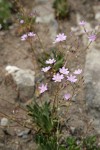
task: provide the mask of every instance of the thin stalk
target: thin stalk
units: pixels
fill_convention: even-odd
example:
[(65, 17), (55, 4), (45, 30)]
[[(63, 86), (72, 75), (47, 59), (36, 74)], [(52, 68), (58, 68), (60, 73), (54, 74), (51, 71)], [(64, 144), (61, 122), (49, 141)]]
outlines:
[(59, 86), (58, 84), (55, 94), (53, 104), (53, 110), (54, 110), (56, 106), (56, 102), (57, 104), (58, 107), (58, 102), (57, 102), (56, 101), (58, 97), (59, 90)]
[[(71, 44), (71, 45), (68, 50), (68, 53), (70, 51), (74, 44), (72, 43), (75, 43), (77, 39), (75, 39)], [(66, 60), (64, 64), (65, 67), (68, 60), (67, 57), (68, 57), (66, 53), (65, 57), (65, 61)]]
[(37, 36), (40, 44), (43, 50), (45, 50), (44, 46), (43, 45), (39, 36), (37, 32), (36, 34)]
[(56, 133), (57, 137), (57, 150), (59, 149), (59, 120), (58, 118), (57, 129)]

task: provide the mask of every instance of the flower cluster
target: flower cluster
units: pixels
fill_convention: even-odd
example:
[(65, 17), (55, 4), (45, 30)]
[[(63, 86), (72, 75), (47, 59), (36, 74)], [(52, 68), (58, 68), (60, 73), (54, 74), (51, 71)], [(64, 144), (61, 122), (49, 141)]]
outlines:
[(74, 74), (81, 74), (82, 73), (82, 69), (78, 69), (74, 71)]
[(49, 66), (47, 67), (42, 68), (42, 70), (40, 71), (46, 72), (52, 68)]
[[(59, 72), (57, 72), (57, 73), (53, 75), (52, 80), (55, 82), (61, 82), (65, 77), (66, 79), (66, 81), (71, 81), (69, 82), (74, 83), (78, 80), (77, 79), (75, 75), (78, 75), (82, 73), (82, 69), (78, 69), (73, 72), (73, 74), (76, 74), (74, 75), (70, 74), (69, 76), (69, 71), (67, 67), (66, 69), (64, 65), (62, 68), (59, 68)], [(40, 93), (44, 93), (47, 89), (47, 83), (46, 85), (42, 84), (43, 85), (39, 87), (40, 91)], [(53, 58), (51, 59), (46, 60), (46, 62), (44, 63), (51, 65), (49, 64), (53, 64), (57, 61)], [(41, 71), (46, 72), (50, 70), (51, 68), (51, 66), (48, 66), (44, 68), (43, 67)], [(71, 95), (67, 93), (64, 97), (67, 101), (71, 96)]]
[(39, 85), (40, 94), (45, 92), (46, 90), (47, 92), (47, 84), (44, 85), (43, 83), (40, 87)]
[(67, 76), (67, 80), (71, 82), (72, 83), (76, 82), (77, 80), (76, 76), (75, 76), (71, 74), (72, 75)]
[(20, 24), (23, 24), (24, 22), (24, 20), (20, 20)]
[(93, 34), (89, 36), (88, 37), (88, 38), (90, 42), (94, 42), (96, 40), (96, 36), (97, 35)]
[(86, 24), (87, 23), (83, 20), (79, 22), (80, 27), (81, 26), (85, 26)]
[(35, 35), (37, 35), (32, 32), (28, 32), (27, 34), (23, 34), (21, 37), (21, 40), (24, 41), (29, 37), (35, 37)]
[[(53, 74), (52, 78), (51, 78), (53, 82), (58, 82), (58, 83), (62, 82), (62, 81), (64, 78), (66, 83), (67, 82), (73, 83), (77, 82), (78, 78), (77, 79), (77, 75), (80, 75), (82, 73), (82, 69), (78, 69), (73, 72), (70, 73), (68, 69), (68, 67), (67, 69), (64, 65), (61, 69), (60, 67), (58, 72)], [(46, 60), (45, 64), (49, 66), (47, 66), (41, 69), (41, 71), (45, 72), (45, 73), (52, 69), (52, 64), (53, 66), (56, 61), (53, 57), (51, 60), (51, 58), (47, 60)], [(63, 33), (59, 33), (56, 37), (54, 42), (52, 43), (58, 43), (66, 40), (67, 36)], [(43, 84), (39, 87), (40, 93), (44, 93), (48, 89), (47, 84), (45, 85)], [(89, 36), (88, 37), (89, 41), (92, 42), (96, 40), (96, 36), (97, 35), (93, 34)], [(66, 100), (70, 99), (71, 95), (68, 93), (67, 92), (64, 96), (65, 101)], [(79, 25), (84, 27), (86, 23), (85, 21), (81, 21), (79, 24)], [(23, 38), (26, 38), (26, 35), (23, 35)], [(31, 37), (31, 32), (30, 35)], [(29, 34), (28, 35), (29, 37)]]
[[(56, 37), (55, 41), (52, 43), (58, 43), (66, 40), (67, 36), (63, 33), (59, 33)], [(97, 35), (93, 34), (89, 36), (88, 37), (89, 41), (92, 42), (96, 40), (96, 36)], [(85, 26), (86, 22), (84, 21), (82, 21), (78, 24), (81, 26)]]
[(52, 80), (54, 80), (54, 82), (61, 82), (62, 79), (64, 79), (64, 75), (62, 74), (56, 73), (58, 74), (54, 74)]
[(69, 100), (71, 97), (72, 96), (68, 93), (67, 92), (64, 96), (65, 101), (66, 100)]
[(56, 61), (53, 57), (53, 59), (46, 60), (46, 64), (52, 64), (56, 62)]
[(59, 33), (56, 37), (55, 41), (52, 43), (58, 43), (66, 40), (67, 36), (63, 33)]
[[(51, 65), (55, 63), (56, 61), (54, 58), (52, 59), (45, 60), (47, 61), (44, 63)], [(46, 72), (50, 70), (51, 68), (51, 66), (49, 66), (42, 68), (42, 70), (40, 71)]]
[[(94, 34), (92, 34), (88, 36), (88, 38), (90, 42), (94, 42), (96, 39), (96, 35)], [(87, 23), (83, 20), (84, 21), (80, 21), (79, 24), (79, 25), (84, 27), (86, 24)], [(89, 32), (86, 30), (85, 28), (85, 32)]]
[(68, 68), (63, 67), (59, 69), (59, 71), (61, 74), (68, 75), (69, 71), (68, 72)]

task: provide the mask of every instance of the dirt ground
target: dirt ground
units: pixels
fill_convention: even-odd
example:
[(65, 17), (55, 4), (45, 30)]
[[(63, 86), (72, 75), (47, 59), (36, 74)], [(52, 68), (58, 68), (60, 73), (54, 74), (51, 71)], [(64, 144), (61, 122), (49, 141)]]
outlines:
[[(18, 26), (15, 22), (10, 28), (8, 31), (0, 31), (0, 111), (4, 113), (5, 114), (13, 115), (17, 117), (20, 122), (22, 118), (23, 120), (28, 120), (28, 117), (26, 116), (26, 112), (18, 108), (17, 105), (19, 103), (16, 99), (17, 95), (17, 92), (16, 87), (14, 87), (8, 77), (8, 80), (6, 76), (5, 67), (8, 65), (13, 65), (23, 69), (29, 69), (34, 70), (34, 67), (32, 53), (28, 44), (21, 41), (19, 36), (16, 33)], [(94, 16), (93, 5), (97, 5), (99, 2), (99, 0), (69, 0), (70, 2), (71, 7), (70, 12), (70, 18), (66, 19), (62, 21), (58, 21), (59, 29), (58, 27), (58, 32), (63, 32), (67, 34), (69, 33), (70, 29), (71, 26), (75, 26), (77, 25), (76, 20), (76, 13), (78, 12), (83, 16), (83, 20), (85, 20), (89, 22), (94, 26), (96, 23), (94, 19)], [(32, 139), (33, 139), (32, 134), (29, 134), (27, 138), (25, 139), (22, 138), (17, 136), (16, 132), (21, 131), (25, 129), (15, 122), (11, 122), (13, 127), (9, 127), (7, 131), (11, 134), (7, 134), (2, 131), (2, 127), (1, 126), (0, 133), (0, 149), (3, 150), (23, 150), (25, 146), (27, 148), (24, 150), (35, 150), (35, 144)], [(80, 126), (80, 129), (78, 132), (82, 132), (80, 130), (87, 125), (87, 121), (88, 119), (84, 106), (85, 106), (84, 101), (84, 89), (82, 85), (81, 88), (81, 93), (78, 97), (79, 102), (74, 102), (72, 103), (76, 105), (70, 110), (69, 115), (73, 112), (73, 115), (71, 120), (69, 124), (71, 126), (73, 126), (73, 124), (76, 124), (76, 127)], [(82, 41), (81, 44), (80, 50), (74, 53), (72, 51), (72, 58), (69, 63), (70, 68), (75, 68), (76, 66), (80, 66), (83, 70), (84, 68), (86, 51), (83, 51), (82, 47), (83, 47)], [(50, 47), (48, 48), (52, 47), (50, 42), (47, 38), (47, 34), (46, 25), (42, 24), (37, 25), (37, 27), (41, 39), (42, 35), (44, 38), (43, 42), (45, 46), (45, 48)], [(31, 4), (31, 0), (27, 1), (29, 3), (23, 2), (24, 8), (25, 6), (27, 10), (33, 7)], [(39, 50), (41, 48), (40, 47), (37, 42), (36, 46)], [(0, 118), (5, 117), (0, 113), (0, 114)], [(9, 104), (11, 103), (15, 104), (13, 105)], [(45, 25), (45, 30), (44, 28)], [(71, 62), (73, 61), (74, 63)], [(6, 82), (7, 79), (7, 84)]]

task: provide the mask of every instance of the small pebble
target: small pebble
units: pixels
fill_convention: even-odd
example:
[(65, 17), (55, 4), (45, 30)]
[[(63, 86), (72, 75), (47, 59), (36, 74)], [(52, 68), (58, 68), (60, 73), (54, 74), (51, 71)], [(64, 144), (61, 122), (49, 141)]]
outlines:
[(30, 134), (31, 130), (29, 129), (25, 129), (27, 130), (22, 131), (17, 134), (19, 136), (17, 137), (27, 138), (28, 134)]
[(9, 122), (7, 118), (2, 118), (1, 121), (0, 125), (1, 123), (1, 126), (7, 126)]

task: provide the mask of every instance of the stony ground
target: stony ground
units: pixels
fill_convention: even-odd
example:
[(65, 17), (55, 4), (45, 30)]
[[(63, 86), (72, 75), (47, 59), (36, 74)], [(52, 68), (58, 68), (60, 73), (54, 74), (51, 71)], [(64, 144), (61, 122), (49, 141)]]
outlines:
[[(84, 38), (81, 33), (79, 34), (77, 26), (80, 20), (86, 20), (91, 26), (91, 28), (94, 28), (94, 26), (98, 25), (98, 15), (97, 15), (99, 11), (100, 10), (96, 9), (99, 4), (98, 0), (91, 1), (91, 0), (85, 1), (87, 0), (81, 0), (83, 1), (78, 0), (74, 1), (75, 0), (70, 0), (71, 9), (70, 12), (70, 18), (62, 21), (57, 21), (54, 17), (54, 11), (51, 6), (51, 2), (50, 1), (46, 2), (42, 0), (38, 0), (32, 4), (31, 0), (27, 2), (29, 3), (23, 2), (24, 6), (27, 9), (34, 9), (38, 10), (42, 12), (38, 18), (36, 19), (40, 21), (40, 24), (37, 24), (37, 29), (41, 39), (44, 45), (45, 49), (47, 49), (47, 47), (52, 48), (51, 44), (55, 36), (58, 32), (63, 32), (67, 34), (72, 30), (74, 35), (80, 38), (84, 42), (81, 42), (80, 50), (74, 54), (72, 53), (71, 62), (70, 60), (69, 65), (72, 69), (78, 66), (84, 68), (85, 64), (87, 61), (86, 55), (86, 51), (83, 51), (83, 46), (85, 46), (85, 43)], [(15, 22), (10, 28), (8, 31), (0, 31), (0, 112), (4, 112), (2, 113), (7, 114), (14, 116), (16, 116), (19, 121), (24, 120), (28, 121), (30, 119), (26, 116), (26, 112), (18, 108), (18, 103), (20, 103), (20, 100), (18, 98), (18, 91), (12, 81), (10, 77), (6, 75), (5, 67), (8, 65), (15, 66), (16, 66), (24, 70), (26, 69), (30, 69), (34, 71), (34, 67), (33, 56), (29, 46), (27, 43), (23, 43), (20, 39), (20, 37), (16, 33), (18, 26)], [(35, 150), (36, 146), (33, 140), (34, 139), (31, 132), (27, 129), (22, 127), (17, 123), (11, 121), (10, 123), (11, 127), (8, 127), (8, 133), (6, 133), (6, 129), (1, 126), (0, 133), (0, 149), (3, 150), (23, 150), (25, 147), (25, 150)], [(78, 129), (77, 133), (84, 132), (82, 131), (86, 129), (87, 125), (87, 124), (91, 122), (91, 117), (88, 117), (85, 109), (84, 96), (83, 87), (82, 85), (80, 94), (78, 97), (78, 101), (74, 101), (71, 109), (68, 115), (69, 115), (73, 114), (69, 123), (71, 130)], [(35, 47), (39, 49), (38, 50), (42, 51), (41, 47), (37, 42)], [(88, 133), (95, 133), (91, 125), (90, 132)], [(4, 116), (0, 113), (1, 120)], [(9, 104), (11, 103), (15, 104), (13, 105)], [(70, 63), (73, 61), (75, 63)], [(5, 116), (6, 119), (8, 117), (6, 116)], [(24, 105), (24, 103), (20, 104)], [(99, 16), (100, 18), (100, 13)], [(48, 28), (49, 25), (49, 30)], [(9, 124), (8, 122), (7, 125)]]

